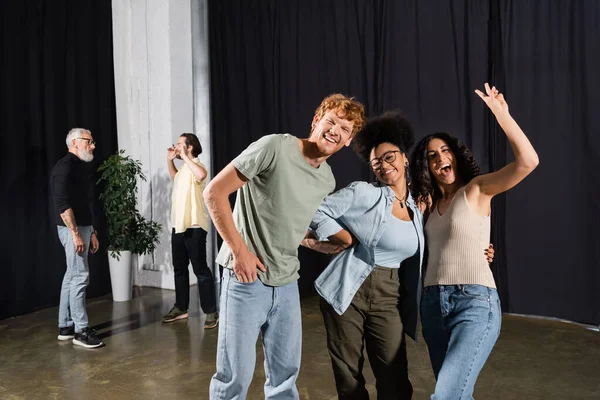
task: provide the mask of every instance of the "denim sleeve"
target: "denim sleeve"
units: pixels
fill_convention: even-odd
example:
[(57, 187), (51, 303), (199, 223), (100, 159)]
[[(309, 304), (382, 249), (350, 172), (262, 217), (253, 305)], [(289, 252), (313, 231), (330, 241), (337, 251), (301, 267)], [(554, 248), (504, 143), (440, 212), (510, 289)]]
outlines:
[(350, 207), (354, 200), (356, 183), (352, 183), (347, 187), (340, 190), (326, 197), (317, 210), (315, 215), (312, 220), (310, 226), (310, 230), (314, 233), (318, 240), (323, 241), (328, 240), (328, 237), (337, 233), (344, 229), (338, 221)]

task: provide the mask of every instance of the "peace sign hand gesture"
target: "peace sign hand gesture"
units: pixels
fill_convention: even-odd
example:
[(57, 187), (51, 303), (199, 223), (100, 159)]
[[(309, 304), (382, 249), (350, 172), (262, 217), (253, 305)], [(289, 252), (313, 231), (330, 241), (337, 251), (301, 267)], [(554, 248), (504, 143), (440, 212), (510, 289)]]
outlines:
[(490, 109), (496, 116), (501, 113), (508, 112), (508, 105), (505, 100), (502, 94), (495, 87), (495, 86), (490, 89), (489, 85), (486, 81), (485, 86), (486, 95), (479, 90), (475, 90), (475, 92), (486, 104)]

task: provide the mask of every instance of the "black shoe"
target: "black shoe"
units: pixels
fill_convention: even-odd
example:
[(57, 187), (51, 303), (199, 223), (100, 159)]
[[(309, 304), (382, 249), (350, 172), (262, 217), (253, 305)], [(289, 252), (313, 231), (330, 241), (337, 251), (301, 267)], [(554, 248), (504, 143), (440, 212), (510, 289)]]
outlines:
[(97, 337), (96, 333), (92, 328), (86, 327), (80, 332), (76, 333), (72, 343), (86, 348), (96, 348), (104, 345), (104, 343)]
[(67, 327), (59, 328), (59, 331), (58, 340), (64, 341), (69, 340), (74, 338), (75, 336), (74, 326), (69, 326)]

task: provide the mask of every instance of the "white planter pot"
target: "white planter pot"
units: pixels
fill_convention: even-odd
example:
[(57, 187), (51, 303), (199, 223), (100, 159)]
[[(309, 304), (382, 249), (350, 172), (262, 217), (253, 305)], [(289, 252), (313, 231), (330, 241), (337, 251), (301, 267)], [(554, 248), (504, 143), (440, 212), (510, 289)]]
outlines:
[(132, 300), (132, 253), (129, 251), (120, 251), (120, 259), (118, 260), (110, 256), (110, 250), (108, 255), (112, 290), (113, 300), (116, 302)]

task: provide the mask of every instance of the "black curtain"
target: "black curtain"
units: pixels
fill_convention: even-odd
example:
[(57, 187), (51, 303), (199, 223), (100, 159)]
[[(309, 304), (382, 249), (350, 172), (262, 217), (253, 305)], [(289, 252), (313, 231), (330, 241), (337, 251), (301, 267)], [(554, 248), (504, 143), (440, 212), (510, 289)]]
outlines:
[[(510, 294), (510, 310), (520, 313), (552, 316), (600, 325), (600, 236), (595, 222), (600, 216), (600, 171), (600, 98), (595, 94), (600, 88), (600, 3), (593, 0), (528, 2), (501, 0), (500, 4), (501, 36), (506, 85), (505, 91), (512, 114), (532, 141), (540, 157), (540, 167), (521, 184), (506, 194), (506, 264)], [(507, 152), (512, 160), (512, 152), (507, 147)]]
[[(87, 166), (91, 172), (117, 148), (116, 122), (113, 67), (111, 2), (107, 1), (83, 0), (14, 1), (0, 2), (2, 42), (2, 61), (0, 65), (0, 125), (2, 145), (2, 182), (4, 186), (2, 212), (2, 278), (0, 282), (0, 318), (30, 312), (38, 308), (58, 304), (62, 278), (66, 267), (64, 251), (58, 240), (52, 198), (49, 189), (49, 174), (52, 167), (67, 151), (65, 136), (72, 127), (89, 128), (97, 142), (94, 161)], [(100, 252), (90, 257), (90, 284), (87, 292), (89, 297), (110, 293), (110, 283), (105, 246), (101, 246)], [(95, 204), (100, 220), (99, 229), (101, 245), (106, 243), (101, 207)]]
[[(474, 152), (484, 172), (498, 169), (510, 159), (505, 136), (473, 90), (488, 80), (504, 91), (515, 118), (522, 124), (541, 156), (541, 166), (507, 196), (499, 196), (493, 203), (492, 239), (498, 250), (493, 269), (505, 311), (563, 317), (579, 321), (600, 323), (598, 300), (600, 290), (597, 269), (598, 250), (594, 247), (598, 237), (582, 218), (599, 214), (595, 201), (598, 176), (592, 169), (592, 160), (598, 162), (597, 117), (593, 116), (592, 66), (596, 65), (599, 20), (596, 3), (538, 2), (525, 5), (500, 0), (439, 2), (430, 0), (376, 1), (295, 0), (277, 1), (210, 0), (209, 21), (213, 155), (213, 171), (218, 172), (252, 141), (268, 133), (289, 132), (303, 138), (308, 135), (314, 110), (325, 96), (335, 91), (354, 96), (365, 105), (369, 117), (390, 109), (402, 109), (417, 129), (417, 139), (435, 131), (447, 131), (462, 138)], [(352, 181), (372, 179), (369, 171), (349, 149), (330, 158), (339, 188)], [(309, 287), (328, 260), (301, 249), (301, 286)], [(553, 24), (561, 20), (566, 24), (559, 34)], [(536, 20), (537, 13), (547, 13), (547, 23)], [(545, 48), (556, 57), (536, 55)], [(549, 250), (547, 231), (556, 241)], [(554, 157), (545, 154), (545, 147), (554, 149)], [(556, 222), (568, 223), (563, 230)], [(558, 245), (568, 237), (567, 246)]]

